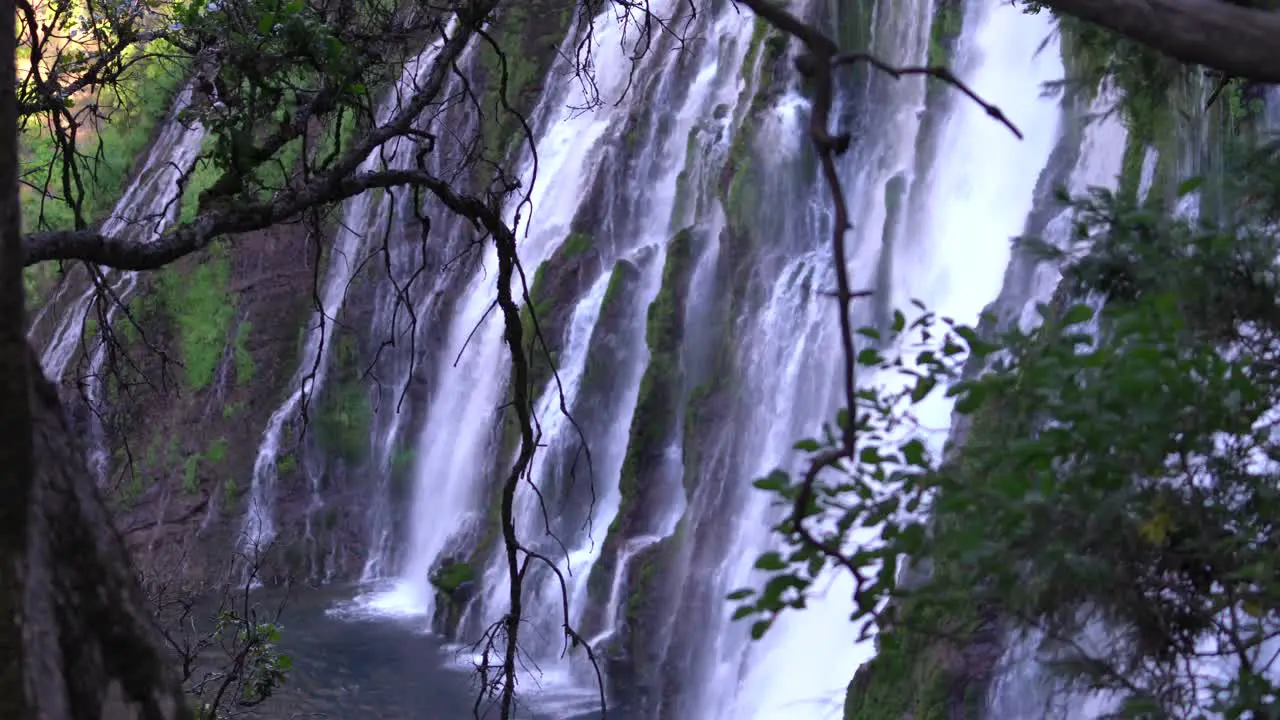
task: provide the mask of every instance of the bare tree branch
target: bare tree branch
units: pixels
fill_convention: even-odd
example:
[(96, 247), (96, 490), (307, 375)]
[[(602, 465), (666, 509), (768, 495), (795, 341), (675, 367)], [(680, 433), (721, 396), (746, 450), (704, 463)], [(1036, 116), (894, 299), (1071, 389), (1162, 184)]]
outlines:
[(475, 219), (490, 215), (493, 222), (502, 224), (496, 213), (476, 197), (457, 193), (449, 183), (419, 169), (405, 169), (356, 174), (338, 178), (329, 173), (296, 191), (285, 190), (271, 201), (233, 209), (220, 209), (203, 214), (195, 220), (168, 231), (154, 242), (143, 244), (129, 238), (103, 235), (91, 230), (31, 233), (23, 238), (26, 264), (30, 265), (50, 260), (81, 260), (122, 270), (147, 270), (159, 268), (205, 247), (220, 236), (257, 230), (292, 219), (309, 208), (342, 200), (367, 190), (405, 185), (416, 185), (427, 189), (451, 210), (463, 216)]

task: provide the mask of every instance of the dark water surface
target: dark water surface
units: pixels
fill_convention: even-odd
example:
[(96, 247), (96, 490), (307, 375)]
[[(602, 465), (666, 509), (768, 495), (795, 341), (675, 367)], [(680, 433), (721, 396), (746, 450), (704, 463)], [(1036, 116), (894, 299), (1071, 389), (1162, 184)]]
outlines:
[[(444, 647), (438, 638), (424, 634), (424, 618), (386, 618), (346, 612), (329, 613), (332, 608), (347, 606), (358, 591), (351, 587), (294, 590), (281, 617), (281, 649), (293, 657), (294, 667), (285, 686), (253, 716), (273, 720), (460, 720), (471, 719), (479, 682), (470, 666), (458, 662), (460, 650)], [(591, 720), (600, 716), (598, 712), (583, 713), (582, 698), (572, 704), (577, 712), (552, 698), (538, 696), (527, 680), (521, 687), (525, 694), (535, 693), (516, 716), (522, 720)], [(479, 718), (498, 718), (497, 707), (490, 703), (481, 707)], [(260, 601), (273, 609), (280, 598), (264, 591)], [(608, 717), (623, 720), (617, 713), (611, 711)]]

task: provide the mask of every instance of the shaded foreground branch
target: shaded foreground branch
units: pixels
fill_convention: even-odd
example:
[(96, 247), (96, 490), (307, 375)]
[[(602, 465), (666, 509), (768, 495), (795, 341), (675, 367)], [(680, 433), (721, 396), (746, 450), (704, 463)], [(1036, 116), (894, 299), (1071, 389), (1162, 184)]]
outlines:
[(1203, 65), (1243, 79), (1280, 84), (1280, 11), (1256, 9), (1221, 0), (1038, 0), (1043, 4), (1061, 13), (1079, 18), (1112, 30), (1183, 62)]
[(157, 269), (204, 248), (220, 236), (257, 230), (292, 219), (309, 208), (340, 201), (371, 189), (411, 185), (426, 188), (451, 210), (473, 220), (490, 212), (481, 199), (459, 193), (447, 182), (422, 169), (404, 169), (355, 174), (347, 177), (322, 177), (296, 191), (284, 191), (271, 201), (207, 212), (190, 222), (167, 231), (152, 243), (139, 243), (129, 237), (106, 235), (90, 230), (38, 232), (24, 236), (22, 242), (25, 265), (31, 265), (51, 260), (81, 260), (122, 270), (146, 270)]

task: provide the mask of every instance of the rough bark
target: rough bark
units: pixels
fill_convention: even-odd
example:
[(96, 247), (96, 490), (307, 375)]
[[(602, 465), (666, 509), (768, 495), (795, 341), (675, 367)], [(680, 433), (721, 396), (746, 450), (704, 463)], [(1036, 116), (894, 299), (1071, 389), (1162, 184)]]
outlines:
[[(22, 631), (26, 702), (22, 712), (0, 712), (6, 718), (38, 718), (42, 720), (169, 720), (192, 717), (169, 659), (160, 648), (158, 632), (145, 607), (129, 557), (88, 470), (83, 447), (71, 432), (54, 387), (38, 372), (33, 372), (30, 395), (36, 468), (28, 509), (23, 608), (18, 618)], [(39, 368), (34, 352), (29, 352), (29, 368)], [(0, 688), (6, 704), (13, 688)]]
[(1280, 83), (1280, 12), (1245, 7), (1221, 0), (1043, 0), (1044, 4), (1063, 14), (1071, 15), (1113, 30), (1181, 61), (1213, 68), (1241, 78), (1268, 83)]
[(21, 613), (24, 599), (22, 594), (26, 547), (26, 518), (33, 465), (30, 410), (27, 400), (27, 362), (22, 274), (19, 209), (17, 188), (18, 166), (16, 129), (15, 10), (13, 3), (6, 0), (0, 3), (0, 717), (23, 718), (24, 697)]

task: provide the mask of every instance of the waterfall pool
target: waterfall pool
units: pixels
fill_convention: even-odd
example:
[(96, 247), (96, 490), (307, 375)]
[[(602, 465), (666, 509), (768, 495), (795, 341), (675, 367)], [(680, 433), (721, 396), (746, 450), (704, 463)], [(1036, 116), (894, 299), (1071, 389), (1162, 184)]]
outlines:
[[(280, 618), (282, 651), (291, 656), (294, 665), (285, 686), (249, 716), (261, 720), (462, 720), (472, 717), (479, 681), (469, 664), (469, 650), (441, 643), (438, 637), (423, 632), (423, 619), (376, 616), (360, 611), (351, 601), (367, 587), (345, 586), (294, 589)], [(524, 720), (593, 720), (599, 717), (581, 696), (561, 697), (532, 688), (526, 678), (517, 718)], [(273, 611), (280, 599), (279, 591), (263, 590), (258, 600), (263, 610)], [(480, 717), (497, 718), (497, 706), (482, 706)], [(625, 710), (610, 709), (609, 717), (626, 720)]]

